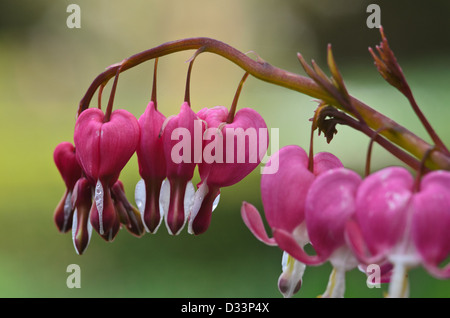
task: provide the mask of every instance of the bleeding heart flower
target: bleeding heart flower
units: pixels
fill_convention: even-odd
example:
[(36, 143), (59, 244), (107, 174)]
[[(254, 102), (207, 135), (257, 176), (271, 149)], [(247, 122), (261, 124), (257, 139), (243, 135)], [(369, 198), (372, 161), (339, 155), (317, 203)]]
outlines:
[(375, 263), (390, 263), (393, 267), (391, 275), (389, 290), (389, 297), (408, 297), (407, 270), (421, 264), (433, 275), (439, 278), (450, 278), (450, 267), (441, 270), (438, 265), (447, 258), (450, 253), (450, 247), (448, 229), (450, 225), (450, 173), (442, 171), (433, 171), (422, 177), (418, 187), (409, 171), (401, 167), (389, 167), (372, 174), (363, 181), (357, 193), (355, 220), (347, 223), (347, 239), (355, 254), (361, 262), (366, 264)]
[(446, 279), (450, 278), (450, 264), (441, 269), (439, 266), (450, 254), (450, 172), (446, 171), (432, 171), (422, 178), (420, 186), (420, 191), (414, 195), (413, 202), (413, 218), (411, 226), (412, 236), (415, 246), (425, 268), (434, 276), (441, 279)]
[(160, 197), (160, 204), (165, 216), (166, 225), (170, 234), (177, 235), (183, 228), (189, 216), (190, 211), (192, 207), (195, 191), (191, 181), (197, 163), (201, 161), (201, 139), (194, 137), (203, 135), (203, 124), (192, 110), (187, 102), (184, 102), (178, 115), (168, 118), (162, 134), (166, 164), (166, 170), (167, 178), (162, 185)]
[(139, 172), (142, 179), (136, 188), (136, 203), (142, 216), (143, 221), (148, 232), (155, 233), (159, 227), (163, 218), (162, 212), (159, 207), (160, 192), (162, 183), (166, 177), (166, 160), (164, 156), (164, 150), (163, 139), (161, 135), (161, 130), (166, 117), (156, 109), (154, 102), (150, 102), (142, 116), (139, 119), (140, 131), (141, 135), (139, 144), (136, 150), (139, 167)]
[(298, 244), (294, 236), (282, 229), (274, 231), (274, 236), (280, 247), (299, 261), (308, 265), (319, 265), (327, 261), (331, 263), (334, 269), (329, 287), (323, 296), (330, 297), (343, 297), (345, 289), (345, 272), (358, 266), (358, 260), (352, 255), (352, 251), (347, 245), (344, 237), (346, 222), (355, 214), (355, 199), (357, 190), (361, 180), (358, 174), (346, 168), (336, 168), (324, 172), (315, 179), (308, 192), (305, 204), (305, 216), (306, 228), (311, 244), (318, 255), (309, 256), (304, 250), (302, 244)]
[[(266, 232), (260, 215), (255, 207), (248, 203), (244, 202), (240, 211), (244, 222), (257, 239), (268, 245), (277, 245), (290, 256), (298, 250), (299, 246), (305, 246), (309, 241), (305, 220), (305, 205), (308, 192), (316, 176), (315, 173), (322, 173), (327, 170), (342, 167), (342, 163), (333, 155), (329, 153), (319, 153), (314, 156), (314, 172), (308, 171), (308, 155), (301, 147), (292, 145), (284, 147), (272, 155), (264, 169), (271, 169), (272, 164), (278, 165), (278, 171), (274, 173), (263, 173), (261, 179), (261, 194), (265, 215), (274, 237), (270, 239)], [(280, 276), (279, 283), (280, 290), (285, 297), (290, 297), (300, 284), (304, 269), (303, 264), (296, 264), (297, 260), (285, 261), (292, 266), (283, 266), (283, 271), (290, 271)]]
[(53, 158), (54, 156), (54, 161), (65, 183), (66, 187), (65, 193), (57, 206), (54, 213), (54, 220), (60, 232), (65, 233), (71, 229), (72, 220), (74, 208), (71, 203), (71, 198), (75, 184), (82, 175), (82, 170), (77, 161), (74, 146), (68, 142), (63, 142), (58, 144), (54, 151)]
[(132, 114), (124, 110), (119, 109), (112, 112), (109, 121), (105, 121), (104, 113), (99, 109), (91, 108), (82, 112), (78, 118), (75, 126), (74, 139), (77, 152), (76, 152), (78, 160), (90, 182), (95, 185), (95, 199), (92, 206), (90, 218), (92, 225), (102, 236), (108, 233), (115, 223), (115, 211), (113, 202), (111, 196), (110, 189), (117, 180), (121, 171), (136, 150), (139, 140), (140, 130), (138, 122)]
[(198, 164), (201, 181), (195, 199), (189, 225), (189, 232), (193, 234), (200, 234), (206, 231), (209, 226), (213, 208), (217, 205), (220, 188), (233, 185), (242, 180), (258, 166), (266, 152), (269, 138), (266, 124), (263, 118), (255, 110), (248, 108), (240, 109), (235, 115), (232, 122), (226, 123), (229, 113), (227, 107), (218, 106), (211, 109), (203, 109), (197, 114), (199, 118), (205, 121), (208, 127), (204, 136), (206, 140), (203, 146), (203, 161)]
[[(356, 213), (355, 218), (371, 256), (367, 258), (368, 254), (365, 255), (358, 251), (358, 256), (368, 264), (373, 262), (377, 263), (388, 255), (387, 254), (403, 237), (407, 223), (409, 213), (408, 209), (413, 190), (414, 180), (411, 174), (405, 169), (401, 167), (389, 167), (374, 173), (365, 178), (358, 191), (356, 203)], [(350, 234), (355, 233), (350, 227)]]

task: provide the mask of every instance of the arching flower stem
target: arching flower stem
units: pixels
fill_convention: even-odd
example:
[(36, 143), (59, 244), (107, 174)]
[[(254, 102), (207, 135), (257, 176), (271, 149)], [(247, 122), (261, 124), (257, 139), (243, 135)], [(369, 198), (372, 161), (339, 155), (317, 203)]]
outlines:
[[(189, 38), (165, 43), (161, 45), (134, 55), (117, 64), (113, 65), (96, 77), (87, 90), (79, 105), (78, 114), (89, 107), (90, 102), (96, 90), (119, 72), (123, 72), (144, 62), (155, 58), (182, 51), (203, 48), (203, 52), (210, 52), (224, 57), (243, 69), (251, 75), (261, 80), (299, 92), (324, 101), (328, 104), (340, 108), (340, 104), (313, 80), (307, 77), (278, 68), (260, 60), (256, 61), (229, 45), (210, 38), (200, 37), (196, 38)], [(385, 143), (395, 144), (417, 158), (422, 158), (426, 151), (430, 148), (430, 144), (404, 127), (355, 98), (349, 95), (349, 102), (365, 122), (373, 131), (384, 127), (392, 127), (383, 131), (379, 134), (384, 136)], [(431, 154), (426, 162), (426, 166), (431, 169), (441, 169), (450, 170), (450, 156), (445, 152), (439, 149)], [(382, 138), (377, 137), (375, 141), (379, 142)]]

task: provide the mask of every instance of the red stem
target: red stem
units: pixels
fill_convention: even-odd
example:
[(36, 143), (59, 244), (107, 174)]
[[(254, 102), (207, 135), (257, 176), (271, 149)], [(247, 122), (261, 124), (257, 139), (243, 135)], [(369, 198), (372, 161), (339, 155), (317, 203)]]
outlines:
[(237, 106), (237, 104), (242, 88), (243, 85), (249, 74), (247, 71), (242, 78), (239, 84), (236, 92), (226, 121), (227, 123), (231, 123), (233, 122)]

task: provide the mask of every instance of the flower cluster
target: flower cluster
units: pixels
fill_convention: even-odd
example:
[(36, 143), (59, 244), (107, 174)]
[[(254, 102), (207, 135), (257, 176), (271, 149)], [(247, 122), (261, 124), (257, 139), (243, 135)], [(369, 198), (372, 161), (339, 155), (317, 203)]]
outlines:
[[(262, 171), (260, 190), (265, 217), (272, 233), (270, 238), (260, 213), (251, 203), (244, 202), (240, 210), (243, 221), (257, 239), (270, 246), (278, 246), (282, 251), (282, 273), (278, 280), (278, 288), (285, 297), (291, 297), (301, 289), (305, 268), (330, 262), (333, 268), (328, 285), (322, 297), (344, 297), (346, 272), (357, 268), (367, 275), (366, 284), (389, 283), (389, 297), (405, 297), (409, 295), (408, 270), (421, 266), (438, 279), (450, 279), (450, 265), (442, 266), (450, 253), (450, 152), (420, 110), (381, 28), (382, 42), (375, 50), (369, 49), (380, 75), (406, 97), (432, 140), (433, 146), (350, 95), (339, 71), (329, 45), (327, 59), (331, 78), (313, 61), (310, 67), (299, 53), (298, 58), (309, 79), (277, 68), (258, 58), (257, 62), (229, 46), (209, 38), (196, 38), (170, 42), (135, 55), (110, 67), (96, 78), (81, 101), (74, 132), (74, 144), (62, 141), (54, 151), (54, 160), (67, 188), (53, 215), (59, 232), (71, 231), (76, 252), (82, 255), (88, 246), (93, 228), (105, 241), (113, 241), (122, 226), (138, 238), (147, 232), (156, 233), (163, 221), (170, 235), (178, 235), (187, 224), (188, 233), (199, 235), (209, 228), (212, 213), (219, 201), (221, 189), (238, 183), (258, 166), (266, 153), (269, 139), (266, 123), (259, 113), (251, 108), (235, 109), (242, 86), (250, 73), (263, 80), (308, 94), (320, 100), (312, 121), (309, 153), (297, 145), (286, 146), (274, 152)], [(185, 95), (178, 114), (166, 117), (156, 106), (156, 62), (152, 97), (143, 114), (138, 119), (124, 109), (112, 110), (119, 72), (146, 61), (178, 50), (199, 48), (189, 64)], [(203, 51), (210, 51), (226, 57), (246, 70), (230, 107), (218, 106), (194, 111), (191, 106), (189, 91), (191, 69), (196, 56)], [(325, 152), (313, 154), (313, 133), (317, 130), (330, 142), (337, 132), (337, 124), (346, 125), (370, 137), (365, 176), (345, 167), (335, 155)], [(377, 143), (416, 172), (415, 176), (404, 166), (392, 166), (370, 173), (370, 155), (373, 142)], [(140, 177), (135, 189), (135, 207), (128, 200), (119, 178), (122, 170), (135, 152), (137, 157)], [(101, 109), (101, 91), (115, 72), (115, 78), (106, 112)], [(99, 86), (99, 108), (89, 108), (89, 101)], [(192, 181), (196, 168), (201, 181), (195, 186)]]
[[(77, 253), (82, 254), (88, 245), (93, 227), (104, 240), (112, 241), (122, 226), (138, 237), (147, 232), (155, 234), (164, 218), (169, 234), (176, 235), (188, 224), (188, 232), (197, 235), (206, 231), (210, 224), (212, 212), (218, 204), (221, 188), (230, 186), (240, 181), (259, 165), (266, 152), (269, 136), (264, 119), (252, 108), (243, 108), (236, 112), (237, 98), (247, 73), (240, 85), (230, 110), (223, 106), (202, 109), (196, 113), (192, 110), (187, 89), (185, 99), (177, 115), (166, 117), (157, 108), (156, 98), (152, 98), (139, 120), (123, 108), (111, 111), (110, 102), (105, 113), (100, 108), (89, 108), (81, 112), (75, 124), (74, 143), (64, 142), (58, 145), (54, 152), (54, 160), (65, 182), (67, 189), (54, 214), (56, 225), (61, 232), (72, 230), (73, 241)], [(135, 192), (136, 208), (128, 201), (119, 177), (122, 170), (135, 152), (137, 157), (141, 179), (137, 184)], [(197, 166), (201, 181), (195, 187), (191, 181)], [(189, 69), (187, 87), (189, 83), (191, 64)]]
[[(317, 153), (313, 159), (314, 167), (309, 169), (307, 153), (298, 146), (286, 146), (273, 155), (270, 160), (279, 160), (280, 168), (276, 174), (263, 174), (261, 180), (261, 195), (266, 219), (274, 236), (269, 238), (260, 215), (253, 205), (244, 201), (241, 210), (242, 218), (256, 238), (268, 245), (276, 245), (283, 250), (283, 271), (278, 282), (280, 292), (286, 297), (290, 297), (299, 290), (306, 265), (317, 266), (329, 261), (334, 268), (324, 297), (343, 297), (345, 289), (345, 272), (358, 267), (362, 270), (375, 263), (379, 269), (379, 282), (389, 282), (389, 297), (403, 297), (408, 295), (406, 276), (408, 269), (422, 265), (436, 278), (450, 278), (450, 266), (444, 269), (438, 267), (450, 254), (450, 171), (433, 171), (415, 179), (407, 169), (402, 167), (388, 167), (362, 178), (355, 172), (342, 166), (341, 162), (330, 153)], [(316, 253), (312, 256), (306, 252), (304, 246), (311, 244)]]

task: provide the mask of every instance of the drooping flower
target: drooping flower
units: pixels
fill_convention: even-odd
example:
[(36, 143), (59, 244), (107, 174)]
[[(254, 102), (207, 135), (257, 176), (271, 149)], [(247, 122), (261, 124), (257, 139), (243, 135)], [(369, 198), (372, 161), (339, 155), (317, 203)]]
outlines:
[[(285, 297), (290, 297), (300, 286), (304, 268), (303, 264), (297, 264), (298, 260), (292, 259), (290, 247), (286, 248), (286, 242), (303, 246), (309, 243), (309, 238), (306, 230), (305, 215), (305, 206), (307, 194), (316, 176), (321, 174), (330, 169), (342, 167), (342, 163), (333, 155), (329, 153), (319, 153), (314, 156), (314, 169), (312, 173), (308, 168), (308, 154), (299, 146), (290, 145), (282, 148), (271, 157), (264, 169), (268, 169), (275, 164), (279, 169), (274, 173), (263, 173), (261, 179), (261, 195), (266, 219), (273, 233), (282, 233), (270, 238), (266, 232), (262, 219), (256, 208), (248, 203), (244, 202), (241, 209), (242, 218), (247, 226), (257, 239), (268, 245), (277, 245), (287, 253), (284, 257), (283, 268), (284, 272), (279, 278), (279, 288)], [(287, 241), (284, 236), (288, 237)]]
[(202, 162), (198, 164), (201, 181), (198, 188), (189, 224), (189, 232), (193, 234), (200, 234), (206, 231), (209, 226), (213, 208), (217, 203), (221, 188), (233, 185), (240, 181), (253, 171), (260, 163), (267, 150), (269, 136), (265, 122), (261, 115), (254, 110), (249, 108), (240, 109), (235, 115), (232, 122), (228, 123), (229, 112), (227, 108), (222, 106), (217, 106), (211, 109), (205, 108), (197, 113), (198, 117), (206, 122), (207, 126), (204, 138), (206, 139), (202, 151), (203, 155)]
[(413, 202), (413, 218), (411, 228), (413, 241), (422, 263), (431, 275), (437, 278), (450, 278), (450, 265), (443, 268), (438, 267), (450, 254), (450, 172), (446, 171), (434, 171), (429, 173), (422, 178), (419, 192), (414, 195)]
[(183, 228), (189, 216), (193, 204), (195, 189), (191, 181), (193, 177), (196, 164), (201, 161), (201, 139), (194, 136), (202, 136), (204, 128), (202, 122), (192, 110), (188, 102), (184, 102), (181, 107), (180, 113), (167, 119), (162, 135), (163, 141), (164, 155), (166, 162), (166, 168), (167, 180), (163, 182), (161, 190), (160, 203), (164, 213), (167, 228), (170, 234), (177, 235)]
[(156, 109), (155, 103), (152, 100), (148, 105), (145, 111), (139, 119), (140, 131), (141, 135), (139, 144), (136, 151), (139, 167), (139, 172), (142, 179), (136, 188), (136, 203), (141, 213), (147, 231), (151, 233), (155, 233), (159, 227), (163, 218), (162, 212), (159, 207), (160, 190), (163, 182), (166, 177), (166, 160), (164, 156), (164, 150), (163, 139), (161, 135), (161, 130), (166, 117)]
[(357, 194), (355, 220), (347, 223), (347, 238), (356, 256), (364, 263), (389, 263), (393, 265), (388, 297), (407, 297), (409, 292), (407, 281), (407, 270), (422, 264), (432, 275), (442, 278), (446, 277), (445, 272), (437, 267), (450, 253), (448, 229), (450, 225), (450, 172), (434, 171), (422, 177), (418, 190), (411, 174), (403, 167), (389, 167), (372, 174), (363, 181)]
[(105, 121), (105, 115), (100, 109), (90, 108), (82, 112), (78, 118), (75, 127), (74, 138), (77, 158), (87, 178), (95, 187), (95, 195), (90, 214), (91, 223), (95, 230), (102, 236), (106, 235), (114, 227), (116, 215), (110, 189), (118, 179), (121, 171), (136, 150), (139, 140), (140, 130), (138, 122), (132, 114), (124, 110), (119, 109), (112, 112), (109, 121)]
[(77, 161), (75, 152), (75, 148), (70, 142), (63, 142), (58, 144), (54, 151), (53, 158), (54, 156), (54, 161), (64, 181), (66, 188), (64, 195), (57, 206), (54, 213), (54, 221), (60, 232), (65, 233), (71, 229), (73, 213), (74, 208), (71, 203), (71, 198), (75, 184), (82, 175), (82, 170)]
[(275, 229), (274, 236), (280, 247), (299, 261), (308, 265), (319, 265), (328, 261), (333, 265), (333, 270), (327, 290), (323, 297), (343, 297), (345, 289), (345, 272), (356, 267), (359, 263), (346, 243), (345, 238), (345, 230), (347, 221), (355, 214), (355, 202), (356, 192), (361, 181), (360, 177), (357, 173), (345, 168), (336, 168), (324, 172), (318, 176), (311, 185), (306, 198), (305, 207), (305, 223), (310, 242), (316, 251), (316, 255), (308, 255), (303, 248), (303, 244), (299, 244), (293, 235), (281, 229)]

